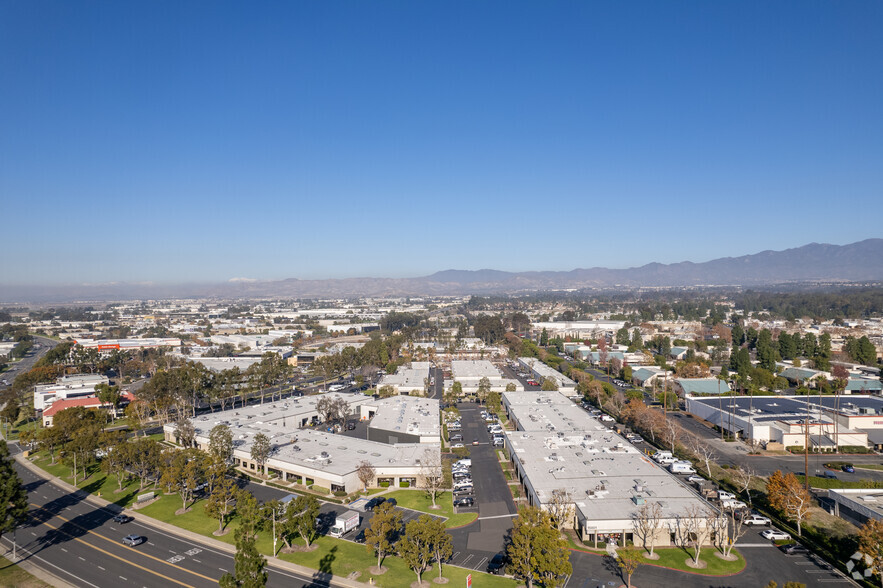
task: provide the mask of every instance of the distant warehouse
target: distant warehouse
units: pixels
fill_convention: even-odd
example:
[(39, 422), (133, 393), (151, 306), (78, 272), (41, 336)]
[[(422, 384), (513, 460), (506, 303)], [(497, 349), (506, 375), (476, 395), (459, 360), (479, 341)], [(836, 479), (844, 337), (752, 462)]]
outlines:
[(149, 348), (170, 347), (179, 347), (181, 344), (181, 340), (176, 338), (133, 338), (131, 339), (75, 339), (75, 343), (86, 348), (96, 348), (99, 350), (129, 350)]

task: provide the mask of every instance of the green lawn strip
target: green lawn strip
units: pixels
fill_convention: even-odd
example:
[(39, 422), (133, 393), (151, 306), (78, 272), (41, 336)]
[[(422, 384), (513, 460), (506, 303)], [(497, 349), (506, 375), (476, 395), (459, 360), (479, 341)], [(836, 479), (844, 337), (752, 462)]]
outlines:
[(692, 558), (694, 549), (670, 548), (655, 548), (654, 553), (660, 555), (658, 560), (650, 560), (645, 558), (646, 552), (642, 550), (642, 559), (644, 564), (659, 566), (702, 575), (718, 576), (731, 575), (742, 571), (746, 565), (746, 561), (738, 551), (734, 549), (732, 553), (739, 558), (733, 561), (726, 561), (716, 556), (716, 550), (712, 548), (703, 549), (700, 555), (700, 561), (705, 562), (707, 567), (703, 569), (694, 569), (686, 565), (686, 561)]
[[(281, 559), (312, 568), (330, 572), (336, 576), (347, 577), (354, 572), (359, 572), (358, 581), (368, 583), (371, 577), (376, 585), (389, 588), (398, 588), (409, 585), (417, 579), (416, 574), (400, 559), (393, 557), (384, 558), (383, 565), (389, 570), (382, 575), (374, 576), (368, 570), (376, 564), (376, 557), (371, 549), (363, 545), (328, 537), (322, 537), (315, 543), (320, 547), (312, 552), (300, 552), (278, 555)], [(466, 576), (471, 573), (474, 585), (502, 588), (515, 587), (517, 583), (510, 579), (450, 566), (443, 566), (443, 576), (450, 580), (449, 585), (464, 586), (466, 582)], [(435, 565), (423, 574), (424, 580), (430, 581), (439, 574)]]
[[(855, 489), (866, 488), (861, 481), (848, 481), (832, 478), (824, 478), (816, 476), (809, 476), (809, 485), (814, 488), (825, 489)], [(797, 479), (802, 485), (805, 479), (804, 476), (797, 475)]]
[(863, 469), (870, 470), (883, 471), (883, 465), (877, 464), (854, 464), (855, 469)]
[(16, 565), (4, 558), (0, 558), (0, 586), (22, 588), (50, 588), (50, 586), (42, 581), (36, 578), (17, 565)]
[(15, 440), (19, 439), (21, 432), (28, 430), (34, 430), (39, 428), (39, 420), (32, 420), (32, 421), (22, 424), (13, 427), (9, 432), (8, 439), (11, 440)]

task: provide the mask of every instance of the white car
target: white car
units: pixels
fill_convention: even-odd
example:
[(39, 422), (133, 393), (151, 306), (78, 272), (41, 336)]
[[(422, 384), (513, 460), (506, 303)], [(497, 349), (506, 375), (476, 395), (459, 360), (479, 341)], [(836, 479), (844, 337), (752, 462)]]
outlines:
[(694, 483), (700, 483), (704, 481), (705, 480), (702, 476), (696, 475), (692, 475), (687, 478), (687, 482)]
[(726, 510), (733, 510), (733, 511), (745, 509), (748, 507), (744, 502), (737, 500), (732, 499), (722, 501), (721, 507)]
[(761, 536), (769, 540), (773, 541), (786, 540), (791, 540), (791, 534), (775, 529), (767, 529), (761, 533)]
[(452, 449), (463, 448), (465, 447), (463, 443), (456, 443), (452, 445), (451, 446)]
[(455, 464), (455, 465), (460, 466), (471, 467), (471, 459), (469, 458), (459, 459)]
[(757, 514), (753, 514), (748, 516), (743, 519), (743, 524), (751, 526), (767, 526), (771, 525), (771, 519)]
[(718, 494), (719, 499), (723, 501), (724, 500), (732, 500), (736, 498), (735, 494), (729, 492), (723, 491), (719, 491)]

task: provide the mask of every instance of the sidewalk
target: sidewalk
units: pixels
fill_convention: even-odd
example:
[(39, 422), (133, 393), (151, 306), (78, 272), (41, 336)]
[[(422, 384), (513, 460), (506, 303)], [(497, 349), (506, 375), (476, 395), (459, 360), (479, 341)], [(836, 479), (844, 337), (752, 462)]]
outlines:
[[(129, 509), (126, 513), (138, 520), (154, 526), (166, 532), (187, 540), (202, 543), (216, 550), (235, 555), (236, 551), (235, 546), (167, 523), (142, 514), (137, 511)], [(100, 508), (109, 508), (112, 503), (99, 497), (87, 493), (58, 478), (51, 477), (44, 471), (19, 454), (14, 457), (22, 465), (41, 477), (50, 480), (55, 484), (72, 493), (86, 494), (85, 500)], [(314, 576), (318, 570), (285, 561), (273, 556), (267, 556), (268, 564), (282, 571), (287, 571), (308, 576)], [(343, 588), (368, 588), (370, 584), (332, 576), (327, 582), (332, 586), (337, 586)]]

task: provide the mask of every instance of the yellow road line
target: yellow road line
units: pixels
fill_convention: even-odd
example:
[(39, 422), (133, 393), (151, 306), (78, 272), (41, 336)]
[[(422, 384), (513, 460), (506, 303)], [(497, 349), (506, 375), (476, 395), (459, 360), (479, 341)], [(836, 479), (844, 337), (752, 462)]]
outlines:
[(109, 552), (61, 530), (57, 527), (47, 522), (43, 522), (43, 524), (68, 536), (72, 539), (106, 555), (124, 562), (129, 565), (133, 566), (142, 570), (160, 577), (170, 582), (189, 588), (196, 588), (188, 584), (184, 583), (142, 566), (126, 560), (123, 558)]
[[(44, 507), (31, 503), (31, 505), (40, 510), (45, 511), (58, 518), (81, 529), (87, 533), (97, 536), (117, 546), (131, 551), (140, 555), (154, 560), (165, 565), (175, 568), (179, 570), (196, 576), (206, 580), (214, 584), (218, 581), (216, 578), (212, 578), (161, 559), (120, 543), (115, 540), (83, 527), (58, 514), (52, 512)], [(171, 580), (184, 586), (189, 586), (187, 585), (175, 580)], [(99, 548), (95, 547), (87, 543), (86, 544), (100, 550)], [(57, 528), (50, 525), (44, 523), (53, 528)], [(141, 568), (137, 564), (131, 564)], [(157, 573), (150, 570), (153, 573)]]

